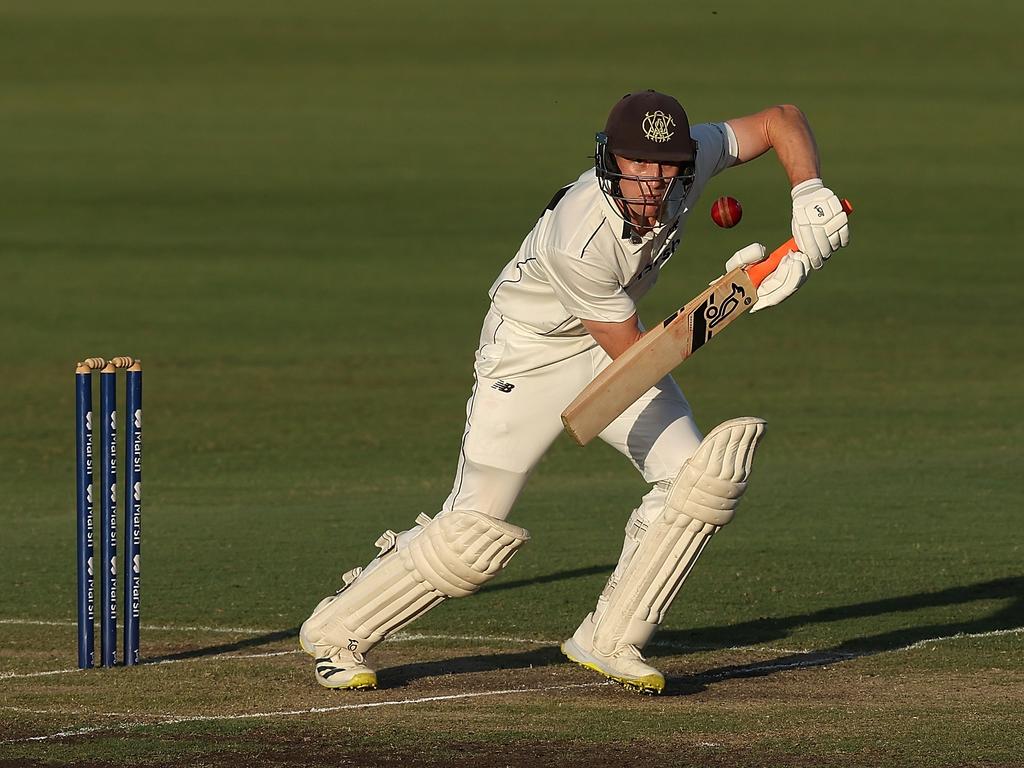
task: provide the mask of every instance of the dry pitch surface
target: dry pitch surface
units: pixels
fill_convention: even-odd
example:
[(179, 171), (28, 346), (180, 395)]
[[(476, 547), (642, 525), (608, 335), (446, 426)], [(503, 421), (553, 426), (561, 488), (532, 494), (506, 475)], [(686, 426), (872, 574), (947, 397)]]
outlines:
[(781, 646), (696, 648), (669, 641), (650, 649), (670, 682), (665, 696), (634, 695), (564, 661), (554, 639), (405, 634), (382, 646), (375, 656), (383, 689), (371, 692), (326, 692), (313, 684), (309, 659), (293, 648), (294, 631), (203, 627), (148, 627), (153, 661), (134, 669), (83, 672), (54, 665), (73, 637), (73, 626), (5, 620), (4, 630), (19, 646), (16, 656), (8, 649), (0, 702), (0, 766), (68, 765), (234, 765), (246, 760), (261, 765), (446, 765), (470, 759), (485, 765), (529, 766), (550, 765), (1022, 765), (1024, 741), (1013, 725), (1024, 706), (1024, 677), (1014, 660), (1024, 629), (935, 638), (880, 652), (824, 651)]

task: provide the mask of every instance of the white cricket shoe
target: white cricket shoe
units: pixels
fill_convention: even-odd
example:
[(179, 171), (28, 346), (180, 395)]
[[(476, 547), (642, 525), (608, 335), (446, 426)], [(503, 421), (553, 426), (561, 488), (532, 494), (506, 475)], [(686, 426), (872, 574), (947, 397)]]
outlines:
[(375, 671), (366, 665), (362, 654), (328, 646), (315, 646), (314, 672), (317, 683), (326, 688), (356, 690), (377, 689), (377, 679)]
[(342, 589), (320, 601), (310, 616), (301, 626), (299, 632), (299, 643), (302, 650), (314, 659), (314, 673), (317, 683), (324, 687), (332, 689), (375, 689), (377, 685), (376, 672), (365, 664), (363, 654), (350, 651), (346, 649), (317, 643), (308, 630), (309, 621), (328, 605), (352, 583), (363, 569), (357, 568), (345, 574), (343, 578), (344, 583)]
[(572, 637), (561, 643), (561, 652), (572, 661), (582, 666), (595, 671), (631, 690), (644, 693), (661, 693), (665, 687), (665, 677), (658, 670), (646, 663), (646, 659), (635, 645), (623, 645), (610, 655), (602, 654), (592, 645), (593, 623), (589, 615)]

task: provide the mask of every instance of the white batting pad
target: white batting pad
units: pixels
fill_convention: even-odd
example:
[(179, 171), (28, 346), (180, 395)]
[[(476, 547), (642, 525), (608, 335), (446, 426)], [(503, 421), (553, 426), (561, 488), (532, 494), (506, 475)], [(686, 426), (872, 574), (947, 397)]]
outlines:
[(663, 512), (649, 523), (621, 576), (602, 597), (603, 608), (595, 618), (593, 645), (602, 654), (612, 654), (628, 644), (641, 650), (650, 640), (696, 561), (713, 534), (731, 520), (740, 499), (746, 489), (755, 450), (765, 430), (765, 422), (759, 418), (745, 417), (722, 423), (706, 436), (694, 454), (684, 465), (670, 487)]
[(405, 534), (387, 537), (388, 548), (334, 598), (321, 604), (304, 625), (303, 632), (313, 643), (341, 648), (364, 654), (382, 640), (447, 598), (467, 596), (477, 591), (504, 567), (522, 544), (529, 540), (529, 532), (525, 529), (474, 511), (456, 511), (442, 514), (431, 520), (422, 516), (417, 521), (424, 527), (407, 540)]
[(746, 489), (755, 451), (765, 429), (766, 421), (755, 417), (743, 417), (725, 422), (714, 429), (704, 438), (694, 455), (686, 462), (670, 488), (666, 505), (677, 514), (682, 514), (721, 527), (731, 520), (739, 500)]

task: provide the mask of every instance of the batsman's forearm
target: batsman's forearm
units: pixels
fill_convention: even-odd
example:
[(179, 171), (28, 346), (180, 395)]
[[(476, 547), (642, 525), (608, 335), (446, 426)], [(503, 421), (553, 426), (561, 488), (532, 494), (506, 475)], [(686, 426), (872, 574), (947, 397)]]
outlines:
[(627, 320), (619, 323), (582, 320), (582, 324), (594, 339), (613, 360), (619, 357), (642, 337), (643, 332), (640, 328), (638, 317), (635, 313)]
[(767, 121), (766, 128), (768, 139), (789, 179), (791, 187), (812, 178), (821, 178), (820, 165), (817, 147), (811, 128), (805, 116), (800, 109), (792, 105), (781, 105), (773, 110)]

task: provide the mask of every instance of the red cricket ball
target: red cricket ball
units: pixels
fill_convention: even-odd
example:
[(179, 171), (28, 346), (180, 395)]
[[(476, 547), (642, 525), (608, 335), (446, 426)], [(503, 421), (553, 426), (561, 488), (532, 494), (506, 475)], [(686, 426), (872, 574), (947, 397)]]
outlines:
[(742, 217), (742, 208), (738, 200), (730, 196), (724, 196), (716, 199), (711, 208), (711, 217), (718, 226), (724, 228), (729, 228), (733, 227), (739, 223)]

